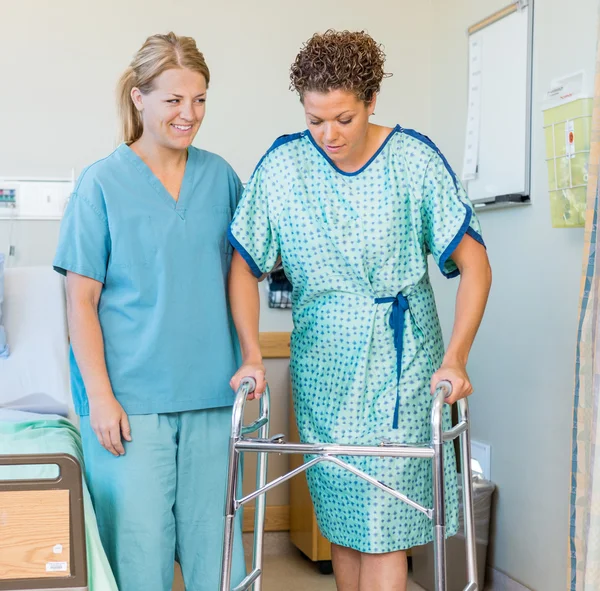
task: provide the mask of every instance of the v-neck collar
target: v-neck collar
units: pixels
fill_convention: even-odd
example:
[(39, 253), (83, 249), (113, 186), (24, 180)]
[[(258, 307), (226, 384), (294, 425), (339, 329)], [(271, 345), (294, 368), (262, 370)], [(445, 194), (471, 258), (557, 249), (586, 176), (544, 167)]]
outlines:
[(176, 201), (162, 183), (149, 167), (127, 144), (124, 143), (119, 146), (118, 150), (140, 173), (153, 188), (166, 205), (177, 213), (181, 219), (185, 219), (188, 201), (191, 194), (191, 187), (193, 184), (193, 177), (195, 166), (196, 151), (191, 148), (187, 148), (187, 160), (178, 198)]
[(362, 167), (353, 172), (349, 172), (341, 170), (321, 147), (317, 143), (312, 136), (309, 130), (305, 131), (310, 141), (316, 149), (325, 159), (335, 171), (344, 176), (350, 177), (357, 176), (367, 169), (383, 150), (387, 144), (396, 133), (401, 131), (403, 129), (397, 124), (389, 133), (377, 150)]

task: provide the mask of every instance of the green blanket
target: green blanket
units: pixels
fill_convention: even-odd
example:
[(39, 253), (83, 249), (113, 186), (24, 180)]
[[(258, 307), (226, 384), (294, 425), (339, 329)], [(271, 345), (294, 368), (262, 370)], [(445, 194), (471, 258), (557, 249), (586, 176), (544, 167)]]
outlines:
[[(43, 419), (33, 419), (26, 422), (0, 422), (0, 455), (65, 453), (77, 458), (83, 470), (83, 457), (80, 435), (76, 427), (66, 419), (53, 415)], [(83, 483), (85, 524), (87, 551), (88, 583), (88, 591), (119, 591), (101, 543), (99, 533), (90, 495), (84, 477)], [(56, 477), (57, 467), (49, 466), (24, 466), (20, 467), (0, 466), (0, 480), (28, 478), (41, 478)]]

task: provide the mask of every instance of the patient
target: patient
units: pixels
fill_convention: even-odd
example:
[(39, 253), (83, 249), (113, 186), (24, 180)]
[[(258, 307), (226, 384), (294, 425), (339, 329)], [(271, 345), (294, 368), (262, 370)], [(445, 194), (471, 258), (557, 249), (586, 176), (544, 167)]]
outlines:
[[(230, 229), (230, 238), (236, 249), (230, 277), (231, 306), (244, 352), (244, 364), (231, 380), (235, 388), (246, 375), (256, 377), (258, 397), (266, 387), (258, 337), (258, 280), (280, 261), (292, 284), (294, 330), (291, 343), (291, 370), (295, 416), (302, 441), (374, 446), (384, 440), (417, 443), (430, 439), (431, 394), (442, 379), (452, 383), (451, 404), (473, 392), (465, 366), (486, 305), (492, 275), (477, 218), (461, 184), (441, 153), (427, 137), (397, 125), (389, 128), (371, 123), (384, 73), (384, 53), (377, 42), (364, 32), (330, 31), (312, 36), (298, 52), (289, 76), (303, 108), (308, 130), (279, 138), (261, 160), (249, 182)], [(426, 515), (323, 461), (306, 472), (320, 531), (332, 544), (332, 557), (338, 591), (406, 591), (407, 563), (406, 550), (432, 540), (431, 522)], [(347, 462), (426, 507), (432, 504), (432, 473), (430, 463), (417, 458), (356, 457)], [(460, 276), (453, 333), (445, 351), (429, 274), (427, 255), (431, 254), (445, 277)], [(459, 528), (455, 457), (450, 442), (446, 447), (447, 534), (451, 535)], [(444, 409), (444, 429), (450, 428), (450, 409)]]
[[(225, 234), (243, 188), (236, 174), (220, 156), (191, 146), (204, 117), (210, 75), (208, 68), (193, 39), (172, 34), (149, 37), (119, 80), (118, 95), (123, 141), (114, 152), (83, 170), (64, 215), (54, 267), (67, 276), (68, 316), (71, 339), (71, 377), (75, 408), (80, 417), (86, 472), (103, 544), (121, 591), (170, 591), (175, 557), (181, 564), (186, 589), (213, 591), (218, 588), (232, 394), (228, 381), (236, 368), (236, 347), (226, 299), (226, 281), (232, 253)], [(245, 576), (241, 535), (235, 540), (234, 583)]]

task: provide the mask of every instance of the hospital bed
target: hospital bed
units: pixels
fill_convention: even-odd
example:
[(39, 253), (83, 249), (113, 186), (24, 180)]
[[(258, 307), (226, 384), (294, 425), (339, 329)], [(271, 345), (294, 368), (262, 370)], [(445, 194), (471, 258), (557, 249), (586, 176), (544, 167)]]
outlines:
[(6, 268), (1, 319), (6, 330), (10, 353), (8, 358), (0, 360), (0, 590), (63, 590), (118, 591), (115, 581), (101, 543), (90, 496), (82, 473), (83, 459), (80, 435), (71, 401), (69, 381), (69, 351), (63, 279), (49, 267)]

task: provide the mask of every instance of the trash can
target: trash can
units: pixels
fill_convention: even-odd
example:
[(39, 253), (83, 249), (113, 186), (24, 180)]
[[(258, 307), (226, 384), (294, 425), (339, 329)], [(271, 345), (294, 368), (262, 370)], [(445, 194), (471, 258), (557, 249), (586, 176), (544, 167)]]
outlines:
[[(492, 499), (495, 488), (495, 484), (478, 476), (473, 476), (473, 495), (475, 530), (479, 589), (484, 589), (485, 571), (489, 538), (489, 528)], [(466, 551), (464, 533), (462, 483), (459, 478), (459, 529), (456, 535), (447, 539), (446, 547), (447, 563), (447, 591), (463, 591), (467, 583), (466, 560)], [(434, 560), (433, 543), (413, 548), (411, 552), (412, 560), (413, 580), (427, 591), (434, 591)]]

